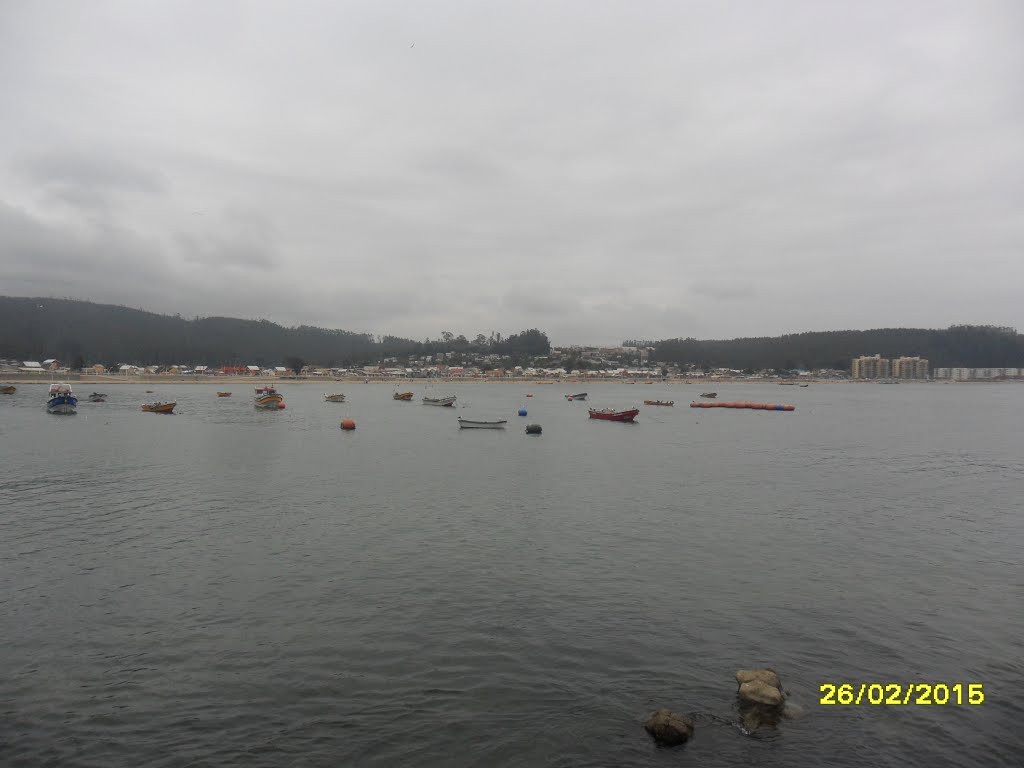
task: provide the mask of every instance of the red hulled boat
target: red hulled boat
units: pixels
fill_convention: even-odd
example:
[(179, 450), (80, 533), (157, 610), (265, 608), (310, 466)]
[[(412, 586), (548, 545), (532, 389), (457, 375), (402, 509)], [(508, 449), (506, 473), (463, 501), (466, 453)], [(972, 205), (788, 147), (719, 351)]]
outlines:
[(639, 409), (623, 410), (618, 410), (608, 408), (604, 409), (589, 409), (589, 417), (595, 419), (608, 420), (622, 422), (633, 422), (634, 418), (639, 414)]

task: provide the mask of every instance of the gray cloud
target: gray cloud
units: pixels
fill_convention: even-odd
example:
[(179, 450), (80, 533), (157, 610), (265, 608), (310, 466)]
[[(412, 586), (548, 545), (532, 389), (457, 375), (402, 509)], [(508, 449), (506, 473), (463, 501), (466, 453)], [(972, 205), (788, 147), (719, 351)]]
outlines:
[(690, 290), (696, 295), (709, 297), (713, 299), (730, 300), (749, 300), (755, 296), (754, 286), (741, 280), (731, 281), (715, 281), (699, 281), (690, 286)]
[(1015, 41), (1024, 13), (1017, 2), (871, 1), (847, 6), (795, 0), (783, 12), (768, 4), (591, 3), (478, 5), (450, 2), (393, 4), (304, 2), (295, 9), (253, 2), (92, 5), (5, 4), (0, 10), (0, 286), (3, 293), (77, 296), (187, 314), (234, 314), (412, 336), (542, 327), (558, 342), (615, 342), (627, 337), (756, 335), (826, 328), (990, 322), (1024, 327), (1024, 312), (1014, 289), (1024, 278), (1024, 49)]
[(0, 283), (8, 293), (76, 297), (131, 304), (133, 298), (154, 299), (161, 293), (152, 286), (171, 285), (172, 275), (156, 244), (129, 230), (109, 227), (93, 222), (71, 228), (63, 218), (48, 221), (0, 201), (0, 250), (5, 256), (0, 262)]
[[(210, 269), (239, 268), (261, 270), (270, 270), (276, 264), (280, 266), (282, 261), (276, 242), (276, 236), (271, 222), (260, 215), (258, 211), (228, 208), (217, 216), (209, 234), (202, 236), (185, 231), (178, 234), (176, 241), (186, 262), (198, 264)], [(196, 210), (193, 215), (204, 215), (203, 211)]]
[(148, 169), (137, 167), (107, 152), (100, 154), (92, 152), (66, 150), (59, 152), (51, 152), (20, 157), (14, 165), (29, 180), (42, 185), (57, 184), (99, 190), (119, 190), (129, 192), (155, 193), (163, 191), (165, 184), (161, 174)]
[(13, 170), (29, 188), (37, 191), (43, 205), (63, 204), (93, 215), (114, 215), (115, 196), (148, 195), (163, 194), (166, 186), (163, 176), (158, 172), (131, 164), (111, 152), (74, 150), (62, 150), (38, 153), (15, 157), (11, 164)]

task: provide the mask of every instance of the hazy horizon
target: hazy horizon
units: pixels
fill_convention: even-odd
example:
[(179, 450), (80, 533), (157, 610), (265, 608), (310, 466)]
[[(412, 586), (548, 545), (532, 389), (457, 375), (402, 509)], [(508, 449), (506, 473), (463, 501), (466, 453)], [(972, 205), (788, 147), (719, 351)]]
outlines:
[(244, 317), (407, 337), (541, 328), (555, 344), (617, 344), (627, 338), (731, 338), (854, 328), (944, 327), (961, 323), (1024, 327), (1019, 288), (1024, 278), (1024, 56), (1016, 34), (1024, 25), (1024, 5), (1009, 1), (828, 4), (798, 0), (778, 4), (671, 2), (454, 3), (201, 2), (78, 3), (41, 1), (0, 6), (0, 293), (71, 297), (171, 314)]

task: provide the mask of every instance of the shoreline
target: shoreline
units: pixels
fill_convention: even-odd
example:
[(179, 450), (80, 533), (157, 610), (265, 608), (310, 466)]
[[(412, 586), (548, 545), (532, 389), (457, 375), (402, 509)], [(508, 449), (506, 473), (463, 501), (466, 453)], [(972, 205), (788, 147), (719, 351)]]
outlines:
[[(202, 386), (229, 386), (248, 385), (257, 386), (293, 384), (302, 385), (320, 384), (329, 386), (340, 384), (389, 385), (400, 388), (424, 385), (451, 384), (493, 385), (500, 384), (533, 385), (537, 386), (607, 384), (681, 386), (707, 386), (746, 384), (763, 384), (800, 386), (796, 383), (784, 384), (777, 379), (727, 378), (704, 379), (700, 378), (686, 379), (681, 378), (628, 380), (612, 377), (541, 379), (523, 377), (483, 378), (432, 377), (422, 378), (346, 377), (342, 378), (312, 377), (293, 378), (287, 377), (242, 376), (202, 377), (154, 375), (132, 376), (81, 374), (65, 375), (14, 372), (7, 374), (0, 373), (0, 383), (48, 385), (59, 382), (83, 384), (91, 382), (100, 385), (182, 384)], [(884, 382), (873, 380), (837, 379), (805, 379), (798, 384), (832, 385), (837, 384), (879, 384)], [(932, 383), (1000, 383), (1016, 381), (1012, 379), (1000, 380), (991, 379), (981, 380), (957, 381), (944, 380), (906, 380), (899, 383), (909, 384)]]

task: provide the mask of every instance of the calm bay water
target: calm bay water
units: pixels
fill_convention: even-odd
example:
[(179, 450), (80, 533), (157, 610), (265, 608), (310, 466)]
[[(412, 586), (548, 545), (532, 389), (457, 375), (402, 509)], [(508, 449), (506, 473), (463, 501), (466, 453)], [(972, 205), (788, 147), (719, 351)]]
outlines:
[[(107, 386), (108, 404), (82, 403), (73, 418), (46, 415), (43, 386), (21, 385), (14, 396), (0, 398), (0, 666), (0, 764), (32, 766), (916, 766), (1021, 765), (1024, 737), (1024, 583), (1024, 385), (720, 385), (720, 398), (796, 403), (795, 413), (689, 409), (701, 387), (591, 384), (593, 405), (632, 405), (646, 399), (675, 399), (676, 408), (644, 408), (635, 426), (591, 421), (583, 404), (563, 400), (575, 385), (414, 385), (416, 403), (394, 402), (386, 385), (345, 384), (348, 404), (323, 403), (321, 386), (283, 384), (287, 410), (271, 414), (252, 409), (250, 388), (235, 384), (233, 399), (217, 399), (211, 385)], [(821, 682), (984, 682), (984, 706), (827, 707), (817, 704)], [(736, 668), (773, 664), (802, 715), (750, 737), (733, 727)], [(694, 741), (680, 749), (657, 749), (640, 726), (644, 714), (659, 706), (702, 714)], [(510, 419), (504, 432), (458, 430), (455, 416)], [(176, 416), (141, 413), (138, 404), (153, 398), (178, 400)], [(458, 393), (456, 410), (422, 407), (419, 396)], [(522, 432), (533, 420), (545, 427), (539, 438)], [(337, 428), (343, 416), (357, 420), (352, 434)]]

